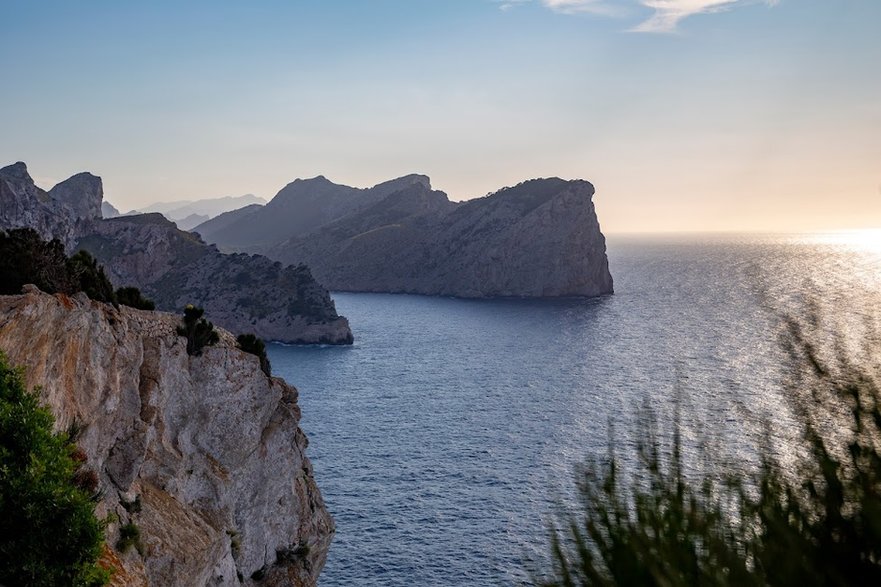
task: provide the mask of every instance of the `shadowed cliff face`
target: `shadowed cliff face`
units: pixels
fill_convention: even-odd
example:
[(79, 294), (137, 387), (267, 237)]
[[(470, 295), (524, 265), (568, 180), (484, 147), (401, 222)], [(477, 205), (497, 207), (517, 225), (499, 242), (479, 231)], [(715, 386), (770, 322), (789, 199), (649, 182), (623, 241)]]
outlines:
[[(123, 553), (108, 548), (104, 560), (122, 567), (116, 583), (162, 585), (314, 585), (325, 560), (334, 529), (317, 488), (305, 450), (308, 441), (300, 429), (296, 390), (278, 378), (265, 377), (256, 358), (237, 349), (230, 333), (222, 331), (220, 344), (206, 348), (202, 357), (187, 356), (185, 339), (174, 334), (179, 317), (92, 302), (83, 296), (47, 295), (28, 285), (25, 296), (0, 296), (0, 348), (13, 364), (24, 366), (28, 386), (42, 386), (41, 399), (54, 413), (59, 430), (75, 424), (82, 428), (78, 443), (87, 456), (87, 466), (98, 474), (102, 495), (98, 515), (114, 514), (118, 519), (108, 530), (108, 545), (115, 545), (121, 524), (132, 522), (140, 528), (143, 555), (133, 549)], [(259, 584), (252, 577), (266, 576)]]
[(353, 214), (261, 251), (268, 256), (286, 263), (299, 262), (308, 263), (317, 279), (335, 291), (401, 292), (466, 297), (546, 297), (603, 295), (614, 291), (604, 243), (592, 200), (594, 189), (590, 183), (553, 178), (526, 182), (482, 198), (459, 203), (449, 202), (446, 195), (417, 183)]
[(136, 286), (152, 298), (161, 310), (178, 311), (190, 303), (204, 307), (212, 321), (237, 333), (253, 333), (262, 338), (292, 343), (352, 344), (353, 338), (347, 319), (339, 316), (327, 289), (316, 281), (307, 267), (286, 267), (261, 256), (226, 255), (207, 245), (195, 235), (182, 231), (159, 214), (147, 214), (102, 220), (103, 187), (100, 178), (88, 173), (77, 174), (46, 192), (35, 185), (23, 162), (0, 169), (0, 228), (34, 227), (44, 238), (59, 238), (70, 253), (82, 248), (94, 255), (105, 268), (115, 287)]

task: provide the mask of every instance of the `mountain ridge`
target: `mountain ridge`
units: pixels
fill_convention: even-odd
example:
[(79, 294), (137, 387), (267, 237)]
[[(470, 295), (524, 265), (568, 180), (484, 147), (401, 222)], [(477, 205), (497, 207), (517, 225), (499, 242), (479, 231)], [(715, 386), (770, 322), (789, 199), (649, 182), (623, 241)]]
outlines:
[[(475, 298), (490, 297), (588, 297), (613, 293), (613, 281), (609, 271), (605, 243), (593, 205), (594, 185), (584, 180), (566, 180), (554, 177), (529, 180), (482, 197), (453, 203), (444, 192), (432, 190), (429, 177), (413, 174), (363, 190), (335, 184), (322, 176), (289, 183), (261, 210), (228, 218), (222, 229), (199, 234), (223, 249), (256, 252), (286, 263), (307, 263), (317, 279), (333, 290), (424, 294)], [(270, 216), (273, 226), (284, 226), (290, 236), (271, 243), (281, 232), (263, 229)], [(327, 197), (336, 214), (315, 214), (314, 208)]]

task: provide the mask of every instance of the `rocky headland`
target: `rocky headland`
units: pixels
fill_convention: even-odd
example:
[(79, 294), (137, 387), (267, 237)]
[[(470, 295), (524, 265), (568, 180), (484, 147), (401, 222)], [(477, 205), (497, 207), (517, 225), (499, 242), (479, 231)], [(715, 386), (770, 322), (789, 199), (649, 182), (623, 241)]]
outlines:
[(452, 203), (444, 192), (432, 190), (427, 176), (410, 175), (363, 190), (335, 184), (322, 177), (292, 182), (264, 207), (222, 216), (193, 230), (222, 249), (257, 252), (284, 263), (306, 263), (321, 283), (336, 291), (398, 292), (478, 298), (487, 297), (547, 297), (604, 295), (613, 291), (605, 244), (593, 204), (594, 188), (588, 181), (553, 178), (528, 181), (481, 198)]
[(58, 238), (70, 253), (81, 248), (94, 255), (105, 268), (115, 287), (136, 286), (155, 301), (160, 309), (179, 312), (188, 302), (203, 307), (212, 321), (237, 333), (253, 333), (265, 339), (293, 343), (351, 344), (353, 337), (346, 319), (338, 315), (328, 290), (314, 279), (308, 267), (298, 264), (290, 266), (260, 256), (223, 254), (194, 235), (183, 231), (158, 213), (102, 219), (103, 186), (100, 177), (87, 173), (78, 174), (47, 191), (36, 186), (23, 162), (0, 169), (0, 229), (27, 227), (35, 229), (45, 238)]
[[(314, 585), (323, 566), (334, 531), (334, 524), (323, 504), (305, 449), (308, 441), (298, 426), (297, 390), (278, 378), (268, 377), (261, 370), (258, 358), (238, 349), (231, 334), (221, 330), (219, 344), (205, 348), (201, 357), (186, 354), (186, 340), (174, 331), (181, 317), (91, 301), (84, 295), (49, 295), (27, 285), (22, 296), (0, 296), (0, 348), (12, 364), (24, 366), (28, 386), (39, 386), (41, 401), (53, 411), (58, 429), (78, 428), (77, 444), (84, 453), (86, 466), (96, 473), (101, 495), (97, 515), (113, 514), (102, 562), (117, 569), (112, 585), (206, 585)], [(140, 545), (124, 552), (114, 548), (123, 524), (133, 524), (140, 529)]]

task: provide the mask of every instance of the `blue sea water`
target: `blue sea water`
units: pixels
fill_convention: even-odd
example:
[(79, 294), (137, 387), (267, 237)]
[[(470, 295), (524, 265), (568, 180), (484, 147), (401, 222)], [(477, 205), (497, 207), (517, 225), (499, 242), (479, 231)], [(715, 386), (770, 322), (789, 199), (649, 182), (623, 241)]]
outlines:
[(409, 295), (335, 294), (338, 311), (350, 319), (356, 339), (354, 347), (269, 347), (274, 372), (296, 385), (317, 480), (338, 530), (320, 582), (321, 586), (387, 586), (512, 585), (525, 582), (530, 559), (541, 563), (547, 551), (547, 525), (554, 505), (572, 495), (574, 464), (607, 453), (610, 436), (619, 454), (633, 454), (635, 424), (641, 405), (650, 407), (665, 427), (679, 398), (687, 445), (694, 454), (712, 454), (715, 462), (749, 460), (762, 436), (762, 418), (769, 420), (785, 443), (789, 422), (781, 390), (788, 373), (779, 339), (781, 313), (803, 316), (809, 307), (823, 318), (827, 332), (844, 333), (857, 349), (881, 306), (881, 239), (843, 235), (806, 236), (743, 236), (610, 237), (609, 254), (616, 294), (592, 300), (466, 300)]

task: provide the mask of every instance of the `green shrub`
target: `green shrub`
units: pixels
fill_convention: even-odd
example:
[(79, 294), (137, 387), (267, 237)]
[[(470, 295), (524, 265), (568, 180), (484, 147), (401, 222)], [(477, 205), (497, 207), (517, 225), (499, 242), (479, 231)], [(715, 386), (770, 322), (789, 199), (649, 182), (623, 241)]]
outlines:
[[(80, 464), (73, 457), (77, 449), (66, 434), (52, 433), (53, 417), (47, 409), (39, 406), (36, 395), (26, 390), (21, 373), (9, 367), (4, 356), (0, 353), (0, 585), (50, 586), (63, 585), (94, 586), (107, 584), (109, 574), (97, 565), (104, 541), (104, 524), (94, 516), (95, 502), (89, 492), (77, 486), (75, 480)], [(91, 483), (92, 475), (86, 475), (86, 482)]]
[(192, 356), (201, 356), (204, 347), (216, 344), (219, 340), (219, 335), (215, 331), (212, 323), (203, 318), (204, 310), (191, 305), (187, 305), (184, 311), (184, 323), (176, 329), (178, 334), (187, 338), (187, 353)]
[[(0, 231), (0, 295), (18, 295), (25, 284), (33, 284), (46, 293), (62, 293), (70, 295), (83, 291), (90, 299), (117, 305), (117, 295), (102, 266), (87, 251), (80, 251), (68, 259), (59, 240), (44, 241), (34, 229), (23, 228)], [(140, 303), (137, 307), (144, 309), (153, 309), (151, 301), (142, 298), (136, 288), (120, 288), (129, 305)]]
[[(80, 250), (67, 261), (68, 270), (76, 291), (82, 291), (91, 299), (98, 301), (110, 303), (116, 303), (113, 287), (106, 275), (102, 266), (98, 265), (97, 260), (87, 252)], [(67, 293), (75, 293), (68, 291)]]
[(639, 434), (637, 467), (628, 483), (622, 482), (620, 460), (611, 443), (609, 459), (589, 462), (580, 469), (578, 479), (579, 507), (560, 516), (551, 535), (552, 571), (535, 582), (544, 585), (772, 585), (776, 586), (881, 585), (881, 377), (863, 364), (878, 365), (877, 355), (861, 363), (839, 355), (827, 362), (801, 323), (791, 320), (787, 324), (785, 344), (793, 363), (793, 377), (785, 392), (802, 432), (804, 454), (794, 467), (786, 467), (773, 457), (770, 439), (760, 448), (761, 466), (756, 470), (735, 470), (724, 480), (707, 476), (692, 482), (683, 473), (678, 417), (671, 451), (666, 455), (657, 442), (657, 425), (646, 425)]
[(135, 524), (130, 522), (121, 526), (119, 539), (116, 546), (118, 551), (125, 553), (133, 547), (137, 549), (139, 553), (142, 551), (142, 546), (140, 540), (140, 528)]
[(35, 230), (28, 228), (0, 231), (0, 294), (12, 295), (21, 293), (22, 286), (30, 283), (49, 293), (72, 293), (76, 290), (68, 265), (68, 260), (61, 242), (57, 240), (44, 241)]
[(153, 301), (143, 297), (139, 289), (135, 287), (123, 287), (117, 289), (115, 293), (115, 297), (118, 304), (142, 310), (149, 310), (151, 311), (155, 309), (155, 305)]
[(265, 342), (253, 334), (242, 334), (237, 337), (237, 341), (239, 348), (245, 352), (252, 354), (258, 357), (260, 362), (260, 366), (262, 370), (267, 376), (271, 376), (271, 365), (267, 356)]

